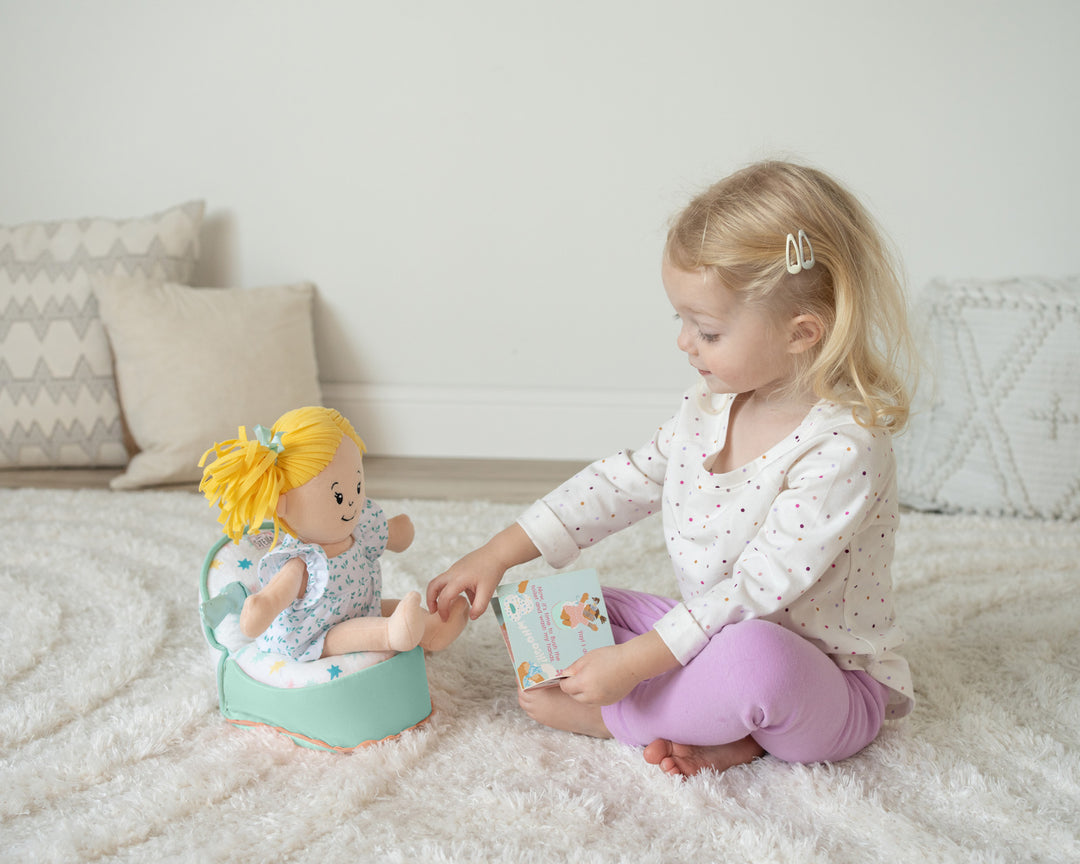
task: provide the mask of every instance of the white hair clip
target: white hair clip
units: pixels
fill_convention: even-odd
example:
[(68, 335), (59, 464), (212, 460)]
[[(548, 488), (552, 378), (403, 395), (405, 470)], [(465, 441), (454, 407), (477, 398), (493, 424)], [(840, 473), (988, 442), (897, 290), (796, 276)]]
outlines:
[[(797, 274), (802, 270), (807, 270), (813, 268), (815, 262), (813, 249), (809, 239), (804, 230), (799, 230), (797, 238), (791, 234), (787, 234), (786, 255), (786, 261), (787, 269), (790, 274)], [(804, 255), (804, 244), (806, 251), (809, 255)]]

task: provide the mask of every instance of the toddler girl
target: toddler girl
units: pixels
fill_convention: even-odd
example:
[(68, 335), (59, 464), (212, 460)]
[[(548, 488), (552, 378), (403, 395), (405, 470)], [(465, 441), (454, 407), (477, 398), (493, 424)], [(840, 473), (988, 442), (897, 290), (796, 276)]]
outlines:
[(741, 170), (702, 193), (676, 218), (668, 234), (660, 275), (681, 327), (676, 343), (700, 376), (674, 414), (645, 445), (595, 462), (534, 505), (515, 523), (430, 582), (428, 606), (444, 614), (463, 590), (472, 601), (472, 618), (482, 613), (507, 569), (541, 555), (554, 567), (565, 567), (586, 547), (659, 510), (682, 601), (613, 588), (603, 590), (617, 645), (588, 653), (574, 664), (560, 687), (518, 694), (528, 716), (549, 726), (645, 747), (644, 757), (667, 773), (689, 775), (709, 766), (720, 771), (766, 753), (797, 763), (843, 759), (874, 741), (885, 718), (905, 716), (913, 705), (909, 666), (897, 652), (904, 639), (894, 620), (890, 567), (898, 516), (892, 433), (904, 427), (909, 405), (903, 366), (909, 342), (902, 286), (878, 231), (863, 207), (833, 179), (815, 169), (769, 161)]

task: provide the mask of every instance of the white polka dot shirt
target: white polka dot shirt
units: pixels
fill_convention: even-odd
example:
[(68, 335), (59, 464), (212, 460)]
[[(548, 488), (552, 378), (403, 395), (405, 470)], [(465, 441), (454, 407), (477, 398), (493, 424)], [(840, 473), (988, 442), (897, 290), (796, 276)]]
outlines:
[(863, 670), (892, 690), (888, 716), (904, 716), (913, 706), (910, 673), (906, 661), (896, 653), (904, 638), (895, 623), (890, 570), (898, 521), (895, 460), (888, 431), (865, 429), (854, 422), (850, 409), (820, 401), (792, 434), (749, 464), (723, 474), (712, 474), (704, 466), (725, 444), (732, 396), (711, 394), (701, 383), (685, 395), (680, 411), (645, 445), (593, 463), (526, 511), (519, 521), (551, 566), (565, 567), (586, 547), (660, 510), (668, 548), (683, 599), (654, 628), (683, 665), (701, 650), (712, 635), (728, 624), (756, 617), (773, 621), (809, 639), (843, 668)]

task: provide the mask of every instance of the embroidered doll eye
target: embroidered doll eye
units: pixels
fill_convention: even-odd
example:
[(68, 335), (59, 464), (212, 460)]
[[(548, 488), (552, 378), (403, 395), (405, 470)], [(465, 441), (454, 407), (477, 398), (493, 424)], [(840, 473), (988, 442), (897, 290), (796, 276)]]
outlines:
[(341, 504), (343, 501), (343, 495), (339, 492), (335, 491), (334, 496), (336, 503)]

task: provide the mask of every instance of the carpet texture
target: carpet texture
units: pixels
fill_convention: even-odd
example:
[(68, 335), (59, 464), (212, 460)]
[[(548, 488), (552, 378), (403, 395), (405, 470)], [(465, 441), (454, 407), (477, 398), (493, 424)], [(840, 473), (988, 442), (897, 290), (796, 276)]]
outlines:
[[(719, 775), (709, 772), (683, 782), (664, 776), (632, 748), (543, 729), (520, 713), (505, 649), (490, 614), (474, 624), (452, 648), (427, 661), (435, 715), (426, 725), (395, 739), (344, 756), (301, 749), (273, 732), (230, 727), (218, 714), (213, 658), (202, 637), (196, 608), (198, 568), (219, 531), (213, 513), (199, 496), (180, 492), (53, 491), (0, 489), (0, 861), (544, 862), (1003, 862), (1080, 860), (1080, 536), (1077, 524), (914, 514), (904, 517), (894, 577), (919, 701), (915, 711), (857, 757), (833, 765), (791, 766), (768, 757)], [(410, 512), (418, 538), (407, 552), (383, 558), (386, 595), (415, 589), (518, 515), (519, 507), (469, 502), (381, 501), (389, 513)], [(609, 583), (666, 594), (673, 589), (658, 523), (650, 521), (609, 540), (582, 556)], [(516, 571), (539, 574), (542, 563)]]

